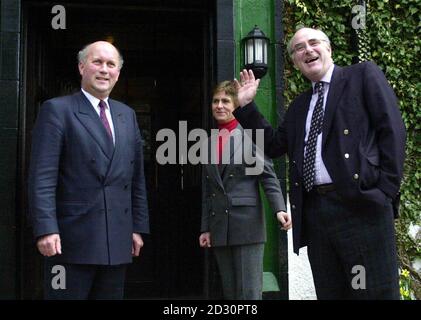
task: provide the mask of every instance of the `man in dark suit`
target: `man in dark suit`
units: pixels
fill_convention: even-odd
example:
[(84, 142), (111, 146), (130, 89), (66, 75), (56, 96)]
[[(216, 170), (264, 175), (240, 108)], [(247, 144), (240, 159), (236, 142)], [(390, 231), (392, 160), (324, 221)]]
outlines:
[(217, 137), (217, 143), (208, 143), (210, 147), (217, 147), (209, 153), (218, 157), (211, 157), (210, 163), (204, 166), (205, 184), (203, 197), (201, 234), (199, 238), (200, 247), (212, 247), (215, 255), (222, 281), (222, 286), (225, 299), (234, 300), (262, 300), (263, 262), (264, 243), (266, 239), (265, 219), (259, 189), (259, 182), (267, 197), (268, 201), (283, 229), (288, 230), (291, 226), (291, 219), (286, 210), (281, 188), (273, 166), (272, 160), (268, 158), (263, 159), (263, 154), (254, 151), (256, 162), (252, 168), (252, 162), (244, 158), (252, 154), (253, 145), (251, 139), (244, 132), (232, 113), (237, 102), (237, 94), (236, 89), (232, 81), (223, 81), (216, 86), (213, 93), (212, 106), (212, 113), (218, 124), (219, 133)]
[[(148, 207), (143, 164), (142, 140), (134, 111), (123, 103), (110, 99), (109, 95), (118, 79), (123, 60), (117, 49), (108, 42), (98, 41), (87, 46), (79, 52), (79, 71), (81, 75), (81, 91), (73, 95), (55, 98), (47, 101), (42, 105), (33, 131), (31, 158), (28, 183), (30, 216), (39, 252), (45, 257), (44, 294), (46, 299), (123, 299), (126, 265), (132, 261), (132, 256), (138, 256), (143, 245), (141, 233), (149, 233)], [(65, 274), (55, 274), (58, 270), (64, 270)]]
[(322, 31), (303, 27), (295, 33), (288, 46), (289, 53), (295, 65), (312, 84), (312, 88), (297, 97), (288, 108), (283, 124), (275, 131), (264, 119), (253, 102), (259, 82), (252, 73), (244, 70), (241, 74), (241, 84), (237, 80), (239, 105), (234, 114), (244, 128), (265, 128), (265, 152), (273, 158), (288, 153), (290, 170), (290, 201), (292, 210), (294, 250), (298, 255), (299, 247), (307, 245), (317, 295), (319, 299), (399, 299), (398, 271), (395, 239), (393, 206), (397, 201), (403, 170), (405, 138), (405, 129), (394, 93), (380, 69), (371, 61), (342, 68), (333, 64), (329, 39)]

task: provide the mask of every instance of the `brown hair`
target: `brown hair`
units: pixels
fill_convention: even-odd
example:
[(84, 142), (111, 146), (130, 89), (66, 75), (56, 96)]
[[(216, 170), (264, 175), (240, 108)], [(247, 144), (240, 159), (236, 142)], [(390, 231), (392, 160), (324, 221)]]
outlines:
[(235, 106), (239, 105), (238, 104), (237, 89), (234, 82), (232, 81), (222, 81), (215, 86), (213, 90), (213, 96), (220, 92), (225, 92), (225, 94), (231, 97)]

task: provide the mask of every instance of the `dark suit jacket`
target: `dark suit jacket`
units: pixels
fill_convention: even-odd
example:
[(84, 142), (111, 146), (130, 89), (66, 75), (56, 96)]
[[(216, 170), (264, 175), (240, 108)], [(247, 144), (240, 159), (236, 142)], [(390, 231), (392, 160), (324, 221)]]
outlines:
[(73, 95), (56, 98), (46, 101), (41, 108), (33, 132), (30, 170), (29, 171), (29, 201), (30, 217), (35, 237), (56, 233), (60, 234), (63, 254), (53, 257), (58, 262), (89, 264), (115, 265), (131, 262), (132, 233), (149, 233), (148, 209), (143, 164), (142, 142), (134, 111), (126, 105), (112, 99), (108, 100), (115, 130), (115, 148), (110, 140), (105, 129), (93, 107), (81, 91)]
[[(201, 232), (211, 232), (211, 240), (212, 246), (242, 245), (247, 244), (262, 243), (266, 241), (265, 220), (262, 204), (259, 192), (259, 181), (262, 186), (271, 207), (275, 213), (279, 211), (287, 211), (278, 179), (274, 171), (272, 161), (268, 158), (258, 158), (262, 165), (262, 172), (257, 175), (246, 174), (246, 167), (253, 168), (254, 164), (247, 164), (243, 156), (243, 151), (247, 145), (252, 147), (247, 152), (253, 152), (254, 156), (258, 156), (250, 139), (244, 133), (240, 124), (232, 133), (229, 141), (230, 147), (225, 146), (223, 152), (229, 155), (230, 163), (218, 165), (214, 161), (204, 166), (205, 186), (203, 197)], [(243, 137), (250, 140), (250, 144), (244, 143)]]
[[(395, 95), (381, 70), (371, 61), (342, 68), (335, 66), (328, 94), (323, 126), (322, 158), (337, 190), (343, 199), (344, 203), (362, 214), (369, 214), (371, 210), (382, 208), (386, 201), (396, 200), (399, 191), (403, 170), (405, 139), (405, 129)], [(265, 128), (265, 153), (271, 157), (278, 157), (287, 152), (289, 158), (290, 194), (293, 228), (294, 251), (298, 253), (299, 248), (306, 245), (305, 234), (301, 232), (303, 200), (302, 175), (305, 124), (312, 93), (311, 88), (296, 98), (288, 109), (283, 123), (276, 131), (269, 125), (258, 111), (254, 103), (238, 109), (233, 113), (244, 128)]]

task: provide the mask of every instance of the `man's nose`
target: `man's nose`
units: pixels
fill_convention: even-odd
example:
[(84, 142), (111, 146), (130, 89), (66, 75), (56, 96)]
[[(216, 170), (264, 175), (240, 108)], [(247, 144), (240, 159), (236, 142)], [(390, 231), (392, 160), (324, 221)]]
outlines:
[(100, 72), (107, 73), (108, 71), (108, 67), (106, 63), (105, 62), (101, 64), (99, 70)]
[(311, 52), (313, 51), (313, 47), (308, 43), (306, 43), (308, 42), (304, 43), (304, 46), (305, 52)]

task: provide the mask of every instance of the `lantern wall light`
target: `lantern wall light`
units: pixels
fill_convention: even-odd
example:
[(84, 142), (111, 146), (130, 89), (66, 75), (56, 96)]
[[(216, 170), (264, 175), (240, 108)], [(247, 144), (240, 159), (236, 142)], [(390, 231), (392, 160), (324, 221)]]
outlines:
[(244, 67), (248, 70), (252, 70), (256, 78), (260, 79), (266, 74), (268, 67), (268, 48), (269, 40), (261, 30), (255, 25), (254, 29), (248, 33), (248, 35), (243, 39), (244, 59)]

